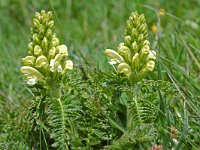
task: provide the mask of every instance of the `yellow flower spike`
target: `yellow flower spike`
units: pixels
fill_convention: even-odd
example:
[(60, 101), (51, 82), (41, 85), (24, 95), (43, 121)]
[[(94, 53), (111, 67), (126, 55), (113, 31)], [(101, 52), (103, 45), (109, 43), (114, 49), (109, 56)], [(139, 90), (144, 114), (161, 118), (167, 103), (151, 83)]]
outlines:
[(104, 52), (107, 57), (112, 61), (108, 62), (111, 64), (115, 64), (119, 63), (124, 62), (124, 61), (123, 57), (119, 55), (116, 51), (110, 49), (106, 49)]
[(122, 55), (124, 59), (129, 62), (131, 61), (131, 53), (130, 49), (126, 46), (119, 46), (117, 51), (119, 55), (120, 53), (121, 57)]
[[(137, 12), (133, 12), (127, 21), (126, 26), (124, 39), (124, 43), (120, 43), (118, 49), (117, 47), (117, 52), (112, 52), (110, 53), (114, 53), (118, 56), (122, 56), (124, 60), (118, 65), (117, 70), (120, 73), (124, 73), (133, 84), (135, 84), (139, 81), (138, 78), (138, 74), (141, 80), (144, 76), (145, 73), (154, 68), (151, 66), (155, 65), (155, 63), (150, 61), (154, 61), (156, 58), (155, 51), (150, 52), (150, 43), (147, 39), (148, 34), (146, 20), (144, 15), (143, 14), (139, 15)], [(113, 55), (109, 56), (108, 55), (105, 50), (105, 52), (106, 56), (111, 59), (110, 64), (115, 64), (119, 63), (119, 61), (117, 62)]]
[(36, 57), (32, 56), (27, 56), (24, 58), (22, 58), (22, 64), (26, 66), (34, 66), (35, 64)]
[(36, 66), (37, 68), (41, 68), (44, 67), (42, 68), (47, 68), (48, 64), (49, 66), (48, 61), (46, 57), (42, 55), (43, 56), (39, 56), (36, 60)]
[(132, 58), (132, 67), (134, 70), (138, 70), (139, 68), (139, 53), (136, 53)]
[(40, 46), (38, 45), (37, 44), (34, 48), (34, 55), (38, 56), (42, 54), (42, 50)]
[(59, 39), (55, 37), (53, 37), (51, 41), (51, 46), (54, 47), (58, 46), (59, 44)]
[(41, 73), (36, 69), (32, 67), (28, 66), (22, 66), (20, 69), (20, 71), (23, 75), (27, 77), (30, 76), (34, 76), (35, 77), (39, 80), (43, 80), (44, 77), (42, 73)]
[(67, 46), (63, 44), (64, 45), (61, 45), (57, 47), (59, 54), (66, 56), (68, 56), (68, 51)]
[(127, 63), (120, 63), (117, 68), (117, 72), (119, 73), (123, 73), (125, 76), (129, 77), (131, 74), (132, 73), (131, 68)]

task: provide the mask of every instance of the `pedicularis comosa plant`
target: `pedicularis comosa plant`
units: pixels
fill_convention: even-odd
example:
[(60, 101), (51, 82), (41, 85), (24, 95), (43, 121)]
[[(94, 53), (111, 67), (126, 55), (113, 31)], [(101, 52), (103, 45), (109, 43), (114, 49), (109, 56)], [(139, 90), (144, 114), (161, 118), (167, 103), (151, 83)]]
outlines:
[[(31, 29), (31, 41), (28, 45), (28, 56), (22, 59), (22, 65), (20, 71), (25, 80), (27, 85), (32, 91), (35, 97), (28, 111), (27, 117), (30, 123), (29, 136), (30, 149), (61, 149), (65, 150), (70, 149), (78, 150), (103, 149), (118, 150), (127, 149), (154, 149), (164, 147), (162, 149), (183, 148), (189, 145), (184, 139), (192, 135), (193, 130), (188, 133), (189, 123), (185, 125), (183, 120), (188, 118), (188, 114), (184, 112), (187, 107), (174, 86), (170, 82), (149, 80), (144, 79), (146, 75), (154, 69), (156, 58), (156, 52), (150, 49), (150, 43), (148, 40), (148, 33), (146, 21), (144, 15), (140, 15), (136, 12), (132, 13), (127, 22), (126, 26), (124, 39), (115, 50), (106, 49), (104, 53), (109, 60), (109, 64), (113, 66), (113, 70), (109, 72), (104, 72), (87, 65), (81, 65), (73, 68), (73, 62), (68, 59), (69, 52), (66, 45), (61, 44), (54, 31), (55, 27), (51, 12), (45, 12), (43, 9), (40, 13), (36, 13), (33, 19), (33, 26)], [(185, 133), (185, 135), (179, 135), (179, 133)]]

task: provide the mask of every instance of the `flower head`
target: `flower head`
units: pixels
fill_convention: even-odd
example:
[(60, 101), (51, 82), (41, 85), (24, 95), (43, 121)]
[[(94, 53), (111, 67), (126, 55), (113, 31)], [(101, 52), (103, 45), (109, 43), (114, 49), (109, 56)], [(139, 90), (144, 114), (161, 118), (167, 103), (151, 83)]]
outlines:
[(104, 53), (108, 57), (110, 65), (117, 65), (117, 72), (121, 74), (121, 73), (125, 75), (128, 79), (135, 83), (141, 80), (148, 72), (152, 71), (155, 65), (156, 53), (156, 52), (152, 50), (151, 52), (150, 47), (150, 43), (147, 39), (148, 34), (146, 21), (144, 16), (143, 14), (139, 15), (137, 12), (133, 12), (127, 21), (125, 32), (124, 40), (123, 43), (120, 43), (117, 49), (117, 51), (109, 49), (106, 49)]
[(68, 70), (73, 68), (73, 62), (69, 60), (66, 61), (68, 54), (68, 50), (66, 45), (62, 44), (60, 46), (60, 42), (59, 40), (54, 32), (54, 22), (52, 19), (52, 12), (45, 12), (43, 9), (40, 13), (36, 12), (35, 16), (33, 19), (33, 26), (31, 29), (31, 35), (32, 33), (31, 40), (32, 40), (28, 45), (28, 54), (29, 55), (24, 58), (22, 58), (22, 65), (23, 65), (20, 69), (21, 74), (26, 78), (27, 83), (29, 86), (33, 86), (36, 84), (41, 84), (45, 82), (50, 85), (52, 81), (59, 82), (60, 82), (59, 78), (60, 79), (64, 76), (63, 72), (66, 72), (67, 68)]

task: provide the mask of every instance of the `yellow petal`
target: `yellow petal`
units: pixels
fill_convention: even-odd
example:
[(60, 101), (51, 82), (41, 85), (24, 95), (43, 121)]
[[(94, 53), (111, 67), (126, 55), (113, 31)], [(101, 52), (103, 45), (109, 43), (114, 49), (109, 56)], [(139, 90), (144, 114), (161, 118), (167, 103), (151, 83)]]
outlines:
[(131, 73), (132, 73), (131, 68), (127, 63), (120, 63), (117, 68), (117, 71), (120, 73), (124, 73), (125, 75), (125, 76), (129, 77)]
[(124, 62), (124, 61), (123, 57), (119, 55), (116, 51), (110, 49), (106, 49), (104, 53), (105, 53), (106, 56), (110, 59), (111, 59), (112, 63), (115, 61), (117, 63), (119, 63)]

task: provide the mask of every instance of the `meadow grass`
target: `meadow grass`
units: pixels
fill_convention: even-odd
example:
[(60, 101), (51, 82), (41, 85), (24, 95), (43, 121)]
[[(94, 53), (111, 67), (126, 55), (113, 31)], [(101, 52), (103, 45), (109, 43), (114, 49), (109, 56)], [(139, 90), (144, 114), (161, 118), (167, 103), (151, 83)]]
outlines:
[[(127, 0), (84, 0), (80, 1), (66, 0), (57, 1), (49, 0), (33, 1), (1, 0), (0, 3), (0, 68), (0, 147), (8, 147), (13, 144), (13, 149), (20, 147), (22, 149), (26, 147), (23, 142), (28, 124), (25, 118), (27, 109), (32, 98), (32, 93), (25, 85), (20, 76), (19, 71), (21, 64), (21, 58), (25, 56), (27, 52), (27, 45), (30, 41), (29, 36), (29, 29), (31, 25), (31, 19), (34, 15), (36, 11), (40, 11), (41, 9), (52, 10), (56, 23), (58, 36), (68, 47), (71, 59), (74, 61), (75, 67), (84, 63), (83, 57), (95, 67), (108, 72), (109, 68), (106, 57), (102, 54), (106, 48), (113, 47), (117, 47), (117, 44), (121, 41), (124, 34), (124, 26), (127, 19), (132, 11), (137, 11), (145, 14), (149, 30), (149, 37), (152, 47), (158, 54), (158, 58), (156, 64), (156, 69), (146, 78), (156, 80), (165, 80), (173, 83), (188, 106), (191, 111), (199, 120), (200, 116), (200, 35), (200, 20), (199, 16), (200, 12), (199, 8), (200, 4), (198, 0), (187, 1), (183, 0), (177, 0), (166, 2), (165, 0), (155, 1), (146, 0), (141, 2), (140, 0), (131, 1)], [(194, 121), (194, 124), (200, 128), (200, 121)], [(165, 11), (163, 15), (158, 15), (161, 8)], [(156, 34), (152, 28), (153, 24), (157, 29)], [(197, 127), (197, 133), (199, 137), (200, 131)], [(188, 118), (186, 117), (186, 124)]]

